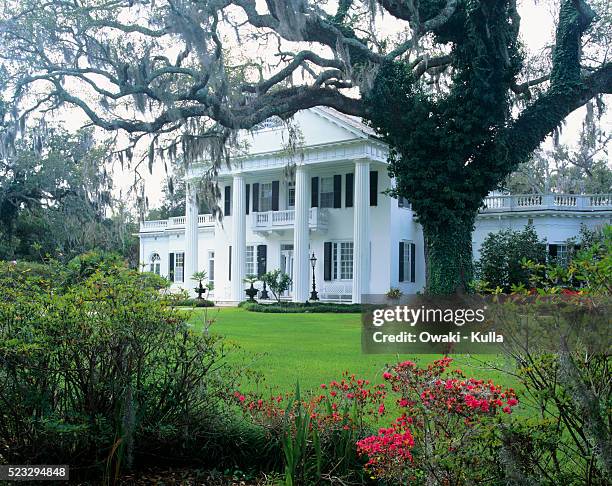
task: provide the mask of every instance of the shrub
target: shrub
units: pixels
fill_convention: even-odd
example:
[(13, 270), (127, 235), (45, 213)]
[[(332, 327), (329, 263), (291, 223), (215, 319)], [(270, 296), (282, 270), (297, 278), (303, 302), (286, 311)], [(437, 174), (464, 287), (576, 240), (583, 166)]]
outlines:
[(395, 300), (399, 299), (403, 294), (401, 290), (396, 287), (392, 287), (387, 291), (386, 296), (387, 298)]
[[(317, 484), (334, 476), (338, 483), (364, 483), (370, 478), (383, 480), (385, 484), (474, 484), (504, 477), (498, 462), (499, 436), (494, 433), (500, 422), (500, 415), (510, 414), (518, 401), (512, 388), (505, 390), (489, 381), (466, 378), (460, 370), (448, 371), (452, 359), (444, 358), (422, 368), (409, 361), (398, 364), (383, 374), (388, 383), (374, 384), (345, 372), (340, 380), (322, 384), (320, 394), (302, 398), (297, 386), (295, 394), (265, 396), (260, 393), (235, 392), (233, 399), (250, 421), (267, 431), (271, 442), (280, 443), (284, 453), (285, 484)], [(385, 404), (390, 393), (397, 395), (397, 405), (404, 413), (376, 433), (372, 429), (388, 414)]]
[(523, 259), (530, 260), (541, 264), (546, 261), (546, 246), (544, 242), (540, 241), (533, 225), (528, 225), (521, 231), (503, 230), (499, 232), (489, 234), (485, 239), (480, 250), (480, 259), (476, 262), (475, 267), (477, 278), (486, 283), (487, 287), (494, 289), (498, 288), (508, 293), (513, 285), (528, 284), (529, 278), (529, 272), (520, 264)]
[(112, 475), (138, 461), (157, 460), (162, 455), (167, 458), (214, 457), (214, 451), (202, 452), (219, 434), (222, 391), (236, 379), (236, 374), (227, 370), (224, 361), (226, 350), (220, 338), (209, 333), (194, 333), (186, 323), (186, 316), (168, 306), (165, 298), (147, 283), (138, 272), (114, 267), (106, 271), (99, 269), (77, 284), (64, 289), (53, 288), (53, 281), (41, 286), (40, 278), (0, 279), (0, 403), (0, 449), (3, 461), (10, 463), (69, 463), (76, 468), (85, 465), (99, 476), (103, 470)]
[(107, 271), (115, 267), (127, 268), (127, 263), (121, 255), (111, 252), (97, 250), (93, 250), (82, 254), (69, 261), (66, 266), (69, 276), (72, 282), (84, 280), (94, 273), (97, 270)]
[(321, 384), (322, 394), (302, 398), (298, 385), (294, 394), (280, 395), (266, 397), (261, 394), (234, 392), (234, 401), (250, 420), (266, 430), (271, 442), (279, 443), (283, 451), (285, 475), (285, 484), (315, 484), (326, 478), (337, 477), (349, 477), (363, 481), (362, 464), (357, 456), (356, 442), (370, 433), (370, 423), (384, 413), (385, 385), (375, 385), (364, 379), (359, 379), (345, 372), (340, 380)]
[(364, 305), (360, 304), (346, 304), (324, 303), (305, 303), (281, 302), (274, 304), (266, 304), (247, 302), (242, 302), (238, 306), (250, 312), (277, 313), (359, 313), (364, 309)]
[(546, 484), (578, 484), (605, 485), (612, 474), (612, 379), (610, 374), (609, 329), (612, 310), (612, 229), (609, 225), (603, 232), (603, 238), (577, 253), (568, 265), (524, 263), (532, 274), (530, 289), (518, 287), (515, 293), (495, 307), (496, 316), (507, 337), (506, 353), (516, 362), (520, 382), (531, 405), (534, 418), (532, 424), (516, 423), (502, 429), (503, 463), (507, 474), (515, 483), (532, 484), (541, 481)]
[(172, 305), (178, 307), (214, 307), (214, 302), (206, 299), (190, 298), (184, 298), (180, 297), (176, 299), (171, 299)]
[(278, 269), (270, 271), (262, 275), (259, 279), (267, 285), (270, 290), (273, 294), (276, 300), (280, 303), (280, 299), (283, 293), (288, 290), (292, 282), (291, 277), (287, 274)]
[(364, 439), (357, 443), (358, 452), (368, 457), (366, 468), (370, 474), (378, 478), (403, 484), (421, 481), (426, 484), (475, 484), (500, 476), (497, 465), (497, 458), (493, 450), (494, 438), (492, 432), (500, 412), (510, 413), (518, 401), (512, 388), (504, 390), (492, 382), (465, 377), (461, 370), (448, 371), (452, 360), (444, 357), (423, 368), (411, 361), (401, 362), (382, 375), (391, 384), (391, 391), (399, 395), (397, 404), (404, 413), (387, 428), (380, 429), (378, 434)]

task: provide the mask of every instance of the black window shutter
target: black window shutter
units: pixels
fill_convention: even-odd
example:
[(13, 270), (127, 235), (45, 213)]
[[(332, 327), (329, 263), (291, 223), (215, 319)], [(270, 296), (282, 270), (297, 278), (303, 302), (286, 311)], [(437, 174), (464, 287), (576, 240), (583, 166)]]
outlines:
[(319, 177), (312, 177), (311, 182), (311, 207), (318, 207), (319, 205)]
[(345, 187), (345, 207), (353, 207), (354, 191), (354, 174), (349, 172), (346, 176)]
[(405, 278), (404, 271), (404, 242), (399, 241), (399, 282), (404, 282)]
[(246, 184), (246, 213), (248, 216), (250, 209), (250, 184)]
[(332, 280), (332, 242), (324, 242), (324, 281), (328, 281)]
[(342, 181), (342, 176), (340, 175), (334, 175), (333, 181), (334, 199), (334, 208), (341, 208), (341, 203)]
[(257, 245), (257, 276), (260, 277), (267, 272), (267, 268), (266, 270), (267, 264), (267, 245)]
[(370, 206), (377, 206), (378, 192), (378, 171), (370, 171)]
[(416, 275), (415, 274), (415, 259), (416, 247), (414, 243), (410, 243), (410, 273), (411, 271), (410, 281), (414, 283)]
[(229, 273), (229, 281), (231, 281), (232, 277), (232, 271), (231, 273), (232, 263), (232, 246), (229, 246), (229, 263), (228, 267)]
[(253, 197), (252, 208), (253, 212), (258, 212), (259, 210), (259, 183), (254, 183), (253, 186)]
[(231, 214), (231, 186), (225, 186), (224, 191), (224, 215), (226, 216), (230, 216)]
[(169, 261), (168, 272), (169, 280), (174, 283), (174, 253), (169, 253)]
[(272, 184), (272, 210), (274, 211), (278, 211), (279, 209), (279, 181), (273, 181)]

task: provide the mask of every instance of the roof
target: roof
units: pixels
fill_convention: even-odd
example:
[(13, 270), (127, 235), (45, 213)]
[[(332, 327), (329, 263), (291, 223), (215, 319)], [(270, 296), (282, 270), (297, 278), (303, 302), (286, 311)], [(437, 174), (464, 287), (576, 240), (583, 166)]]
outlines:
[(360, 132), (362, 136), (371, 137), (377, 137), (377, 134), (375, 130), (364, 122), (361, 118), (354, 116), (345, 114), (333, 108), (321, 106), (311, 109), (315, 112), (337, 122), (346, 128), (354, 132), (356, 131)]

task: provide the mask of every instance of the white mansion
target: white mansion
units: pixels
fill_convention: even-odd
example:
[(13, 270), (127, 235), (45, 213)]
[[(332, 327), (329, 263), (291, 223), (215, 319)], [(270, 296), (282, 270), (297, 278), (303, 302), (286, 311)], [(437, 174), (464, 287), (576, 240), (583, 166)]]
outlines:
[[(185, 216), (158, 221), (144, 221), (140, 228), (140, 260), (143, 268), (168, 277), (176, 288), (192, 289), (196, 283), (190, 279), (197, 270), (205, 270), (214, 287), (214, 300), (234, 303), (245, 299), (245, 275), (258, 275), (278, 268), (292, 276), (292, 287), (286, 297), (302, 303), (309, 298), (313, 275), (310, 258), (316, 256), (314, 271), (319, 298), (326, 300), (361, 302), (366, 294), (385, 294), (391, 287), (397, 287), (404, 293), (415, 293), (424, 287), (425, 281), (422, 231), (409, 206), (385, 193), (392, 185), (386, 169), (387, 148), (369, 128), (356, 119), (325, 108), (315, 108), (295, 114), (294, 122), (302, 134), (298, 151), (287, 151), (288, 131), (285, 125), (271, 121), (244, 136), (248, 143), (248, 155), (233, 159), (231, 170), (224, 169), (219, 176), (224, 216), (221, 222), (206, 214), (198, 215), (194, 185), (187, 180), (187, 208)], [(541, 237), (547, 240), (551, 252), (562, 253), (569, 238), (577, 236), (581, 225), (592, 227), (611, 222), (612, 215), (612, 195), (551, 195), (489, 196), (478, 217), (473, 238), (475, 256), (487, 233), (506, 228), (520, 229), (531, 221)], [(287, 177), (287, 167), (294, 164), (292, 178)], [(196, 169), (189, 176), (198, 177)]]

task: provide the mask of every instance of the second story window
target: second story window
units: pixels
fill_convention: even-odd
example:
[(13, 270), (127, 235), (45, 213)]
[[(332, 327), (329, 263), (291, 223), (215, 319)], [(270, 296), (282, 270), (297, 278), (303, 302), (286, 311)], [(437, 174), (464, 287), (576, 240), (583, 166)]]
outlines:
[(293, 182), (288, 182), (287, 185), (287, 209), (291, 209), (295, 207), (295, 183)]
[(334, 208), (334, 181), (333, 177), (320, 177), (320, 208)]
[(272, 183), (263, 183), (260, 185), (259, 204), (259, 211), (264, 212), (272, 210)]

